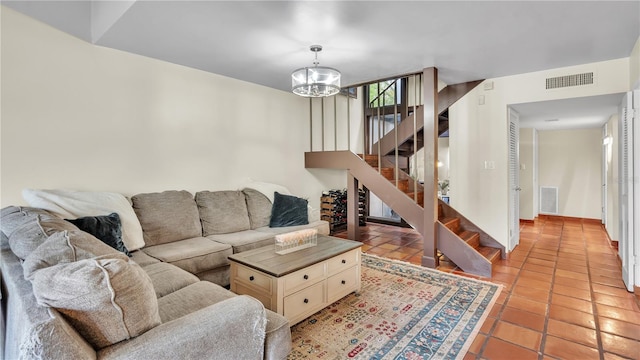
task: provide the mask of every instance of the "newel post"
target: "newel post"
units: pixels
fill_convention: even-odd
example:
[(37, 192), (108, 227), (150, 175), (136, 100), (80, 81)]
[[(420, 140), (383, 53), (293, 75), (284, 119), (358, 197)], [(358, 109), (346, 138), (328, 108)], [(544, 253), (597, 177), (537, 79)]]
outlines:
[(438, 170), (437, 166), (438, 152), (438, 73), (435, 67), (425, 68), (423, 74), (424, 118), (424, 167), (425, 171), (424, 178), (424, 224), (422, 265), (426, 267), (435, 268), (438, 266), (437, 250), (437, 228), (436, 223), (438, 214), (437, 207), (437, 192)]

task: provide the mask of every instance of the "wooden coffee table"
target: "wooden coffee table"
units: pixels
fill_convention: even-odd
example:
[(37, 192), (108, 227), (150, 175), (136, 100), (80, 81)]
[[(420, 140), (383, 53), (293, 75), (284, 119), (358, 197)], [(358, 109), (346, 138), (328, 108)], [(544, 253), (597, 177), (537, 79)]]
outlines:
[(231, 292), (249, 295), (261, 301), (266, 308), (283, 315), (288, 319), (291, 326), (352, 292), (360, 290), (361, 250), (362, 243), (328, 236), (318, 236), (318, 245), (283, 255), (275, 254), (275, 244), (239, 253), (229, 256), (231, 275)]

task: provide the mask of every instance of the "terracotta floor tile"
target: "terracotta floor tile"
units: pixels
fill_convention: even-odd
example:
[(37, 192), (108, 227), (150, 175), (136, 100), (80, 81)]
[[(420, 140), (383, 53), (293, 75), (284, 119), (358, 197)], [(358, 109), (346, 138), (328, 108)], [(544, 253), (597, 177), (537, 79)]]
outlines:
[(590, 290), (590, 284), (587, 282), (583, 282), (577, 281), (574, 279), (560, 277), (556, 277), (554, 280), (554, 284), (557, 285), (561, 285), (575, 288), (588, 291)]
[(580, 273), (579, 272), (569, 271), (561, 269), (556, 269), (555, 276), (557, 277), (561, 277), (575, 279), (575, 280), (588, 282), (590, 277), (586, 274)]
[(487, 317), (484, 322), (480, 330), (480, 333), (489, 334), (492, 329), (493, 325), (495, 324), (496, 318), (491, 317)]
[(582, 360), (593, 359), (599, 359), (599, 351), (595, 348), (590, 347), (552, 336), (548, 336), (547, 335), (543, 352), (546, 355), (562, 359), (578, 359)]
[(511, 360), (515, 359), (522, 360), (538, 360), (538, 353), (532, 350), (527, 349), (496, 338), (490, 337), (484, 350), (481, 355), (481, 359), (502, 360)]
[(393, 251), (398, 249), (400, 247), (397, 245), (388, 243), (387, 241), (386, 243), (385, 243), (378, 245), (378, 247), (384, 249)]
[(626, 357), (622, 357), (618, 355), (606, 352), (604, 354), (604, 360), (627, 360), (630, 359)]
[(387, 249), (382, 248), (378, 247), (371, 247), (367, 252), (367, 253), (375, 255), (381, 256), (389, 252), (389, 250)]
[(608, 277), (600, 276), (596, 275), (592, 275), (591, 282), (611, 286), (622, 288), (624, 288), (624, 284), (622, 280), (623, 279), (616, 279)]
[(484, 335), (480, 334), (478, 334), (474, 340), (468, 351), (475, 354), (479, 354), (481, 351), (483, 344), (484, 346), (485, 340), (488, 338)]
[(550, 304), (549, 318), (559, 320), (586, 327), (595, 329), (595, 320), (592, 314), (579, 311), (569, 308), (554, 304)]
[(635, 324), (605, 317), (599, 317), (599, 322), (600, 330), (604, 332), (628, 338), (633, 339), (640, 341), (640, 324)]
[(512, 293), (526, 298), (535, 301), (544, 303), (548, 303), (549, 297), (550, 292), (547, 290), (534, 288), (526, 286), (517, 285), (512, 289)]
[(512, 295), (507, 302), (507, 306), (541, 315), (546, 315), (547, 307), (547, 303), (538, 302), (522, 297), (516, 295)]
[(540, 265), (553, 268), (554, 266), (555, 268), (555, 261), (544, 260), (540, 259), (532, 258), (527, 258), (525, 262), (526, 263), (538, 265)]
[(492, 271), (496, 273), (501, 273), (512, 274), (516, 275), (519, 273), (520, 269), (518, 268), (507, 266), (494, 264), (492, 268)]
[(575, 264), (567, 263), (561, 261), (557, 263), (556, 268), (557, 270), (570, 271), (583, 274), (588, 274), (590, 269), (586, 266), (580, 266)]
[(623, 321), (628, 322), (635, 324), (640, 324), (640, 312), (636, 311), (627, 310), (619, 308), (601, 304), (597, 304), (598, 315)]
[(555, 293), (584, 300), (591, 301), (591, 292), (588, 290), (578, 289), (573, 287), (562, 285), (555, 283), (552, 290), (554, 294)]
[(593, 289), (595, 293), (599, 293), (611, 295), (621, 297), (626, 297), (630, 296), (630, 294), (626, 289), (622, 288), (614, 287), (602, 284), (592, 284)]
[(636, 358), (640, 357), (640, 341), (628, 339), (614, 335), (603, 333), (601, 335), (603, 348), (606, 352), (610, 352), (619, 355), (630, 358)]
[(547, 333), (563, 339), (582, 344), (594, 348), (598, 348), (597, 338), (597, 334), (595, 330), (568, 323), (566, 322), (550, 319), (547, 326)]
[(553, 278), (553, 274), (539, 272), (527, 270), (528, 269), (524, 269), (520, 271), (520, 276), (521, 278), (525, 278), (543, 281), (544, 282), (551, 282)]
[(587, 313), (593, 313), (593, 307), (591, 302), (589, 301), (578, 299), (555, 293), (552, 296), (551, 303), (557, 305), (563, 306), (572, 309)]
[(533, 350), (537, 352), (539, 349), (542, 337), (542, 333), (503, 321), (499, 321), (494, 331), (493, 330), (492, 336), (512, 343)]
[(595, 293), (594, 297), (594, 301), (597, 303), (611, 306), (635, 311), (639, 311), (637, 304), (633, 298), (629, 297), (619, 297), (611, 295), (603, 294), (599, 293)]
[(517, 280), (516, 285), (520, 285), (530, 287), (532, 287), (545, 290), (550, 290), (551, 288), (551, 282), (541, 281), (539, 280), (522, 277), (521, 277)]
[(515, 324), (519, 325), (526, 328), (541, 332), (544, 330), (545, 322), (545, 316), (532, 313), (518, 309), (507, 306), (503, 311), (500, 320), (506, 321)]
[(534, 272), (537, 272), (547, 274), (553, 274), (554, 270), (554, 268), (528, 263), (522, 266), (522, 269)]

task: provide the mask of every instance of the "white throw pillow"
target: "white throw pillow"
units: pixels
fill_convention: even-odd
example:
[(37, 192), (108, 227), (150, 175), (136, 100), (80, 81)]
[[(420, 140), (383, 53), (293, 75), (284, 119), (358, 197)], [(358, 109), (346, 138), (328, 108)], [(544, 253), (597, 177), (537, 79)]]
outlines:
[(87, 216), (94, 216), (107, 215), (114, 212), (118, 213), (122, 224), (122, 229), (123, 241), (127, 249), (131, 251), (142, 248), (145, 245), (141, 226), (135, 213), (130, 203), (122, 194), (109, 192), (90, 192), (66, 190), (46, 190), (24, 189), (22, 193), (23, 197), (30, 206), (45, 209), (61, 217), (69, 219), (74, 219)]

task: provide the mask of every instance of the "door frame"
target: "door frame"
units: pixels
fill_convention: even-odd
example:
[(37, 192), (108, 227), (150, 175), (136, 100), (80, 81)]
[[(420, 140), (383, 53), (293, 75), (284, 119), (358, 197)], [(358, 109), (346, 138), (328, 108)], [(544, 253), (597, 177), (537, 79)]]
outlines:
[[(520, 230), (519, 223), (519, 205), (520, 201), (519, 170), (519, 114), (509, 106), (508, 108), (508, 142), (509, 146), (508, 153), (508, 185), (509, 193), (508, 197), (509, 201), (509, 251), (512, 251), (519, 243)], [(511, 146), (512, 142), (516, 142), (514, 146)], [(515, 129), (512, 132), (512, 125)]]

